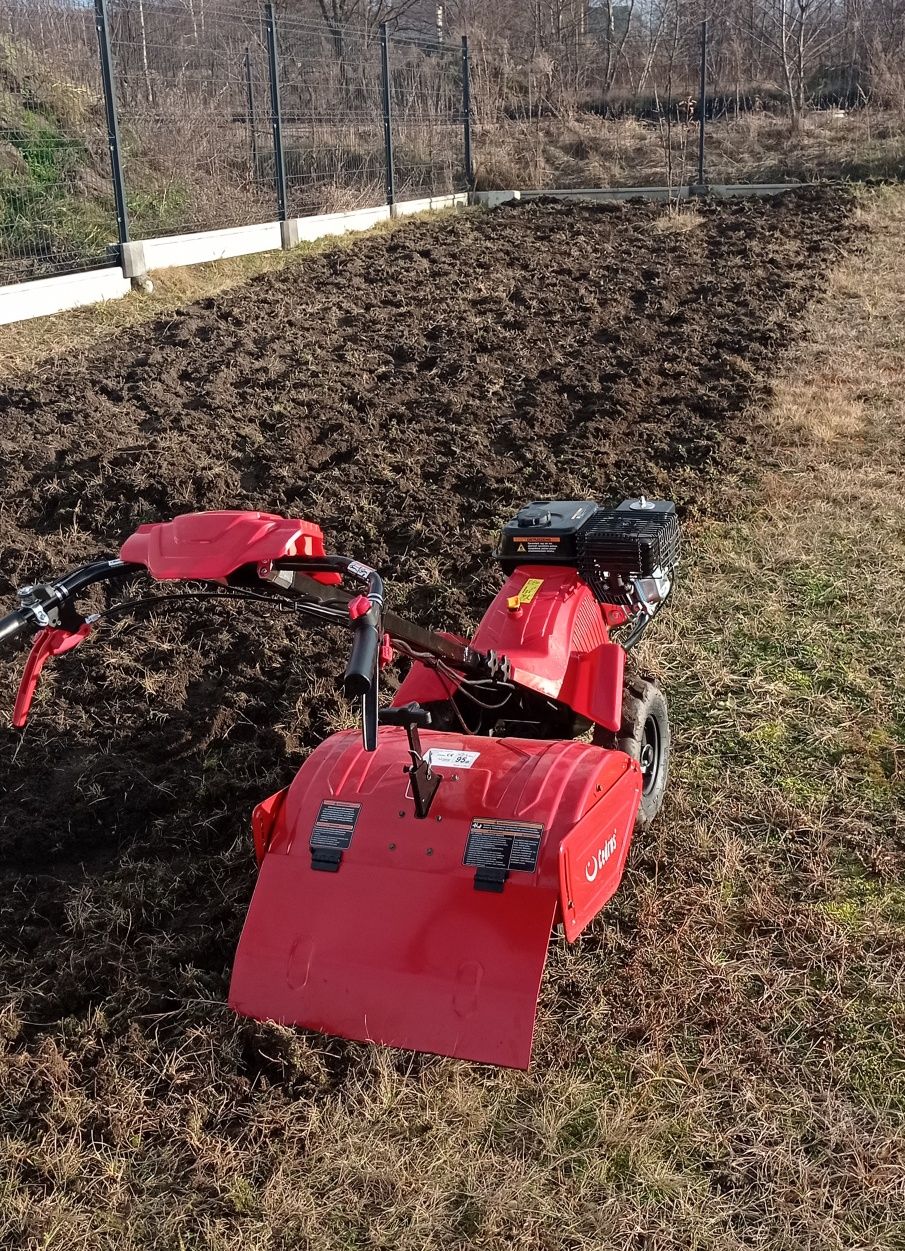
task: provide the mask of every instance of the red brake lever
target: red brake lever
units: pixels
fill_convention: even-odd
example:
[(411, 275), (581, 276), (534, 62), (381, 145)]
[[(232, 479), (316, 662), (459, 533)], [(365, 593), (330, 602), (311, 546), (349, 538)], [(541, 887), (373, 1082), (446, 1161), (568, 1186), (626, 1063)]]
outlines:
[(86, 622), (76, 631), (72, 632), (59, 628), (47, 626), (40, 630), (36, 635), (23, 672), (16, 699), (12, 721), (13, 727), (20, 728), (26, 724), (31, 704), (41, 672), (46, 662), (51, 656), (60, 655), (78, 646), (91, 633), (92, 625)]

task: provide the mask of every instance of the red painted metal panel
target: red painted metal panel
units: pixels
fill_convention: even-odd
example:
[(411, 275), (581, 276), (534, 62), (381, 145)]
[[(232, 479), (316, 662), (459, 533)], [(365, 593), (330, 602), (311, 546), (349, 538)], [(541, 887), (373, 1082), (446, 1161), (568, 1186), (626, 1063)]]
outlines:
[(256, 861), (260, 867), (264, 859), (277, 818), (287, 793), (287, 788), (283, 788), (259, 803), (253, 810), (251, 822)]
[[(476, 648), (496, 651), (510, 658), (515, 679), (549, 697), (557, 698), (573, 654), (583, 654), (608, 641), (602, 615), (592, 593), (573, 568), (525, 565), (511, 574), (487, 610), (474, 636), (473, 643)], [(541, 582), (532, 598), (513, 611), (509, 601), (517, 600), (530, 580)]]
[(607, 729), (616, 732), (621, 726), (624, 677), (625, 651), (618, 643), (604, 643), (575, 661), (567, 671), (560, 690), (559, 699), (577, 712)]
[(640, 801), (643, 781), (638, 763), (619, 753), (612, 753), (625, 761), (625, 766), (595, 807), (589, 811), (563, 839), (559, 849), (561, 908), (564, 930), (569, 943), (574, 941), (614, 894), (622, 877)]
[[(590, 809), (605, 809), (602, 801), (629, 766), (627, 757), (582, 743), (495, 739), (423, 732), (423, 748), (465, 754), (466, 764), (436, 764), (443, 781), (427, 819), (417, 820), (402, 768), (408, 760), (404, 731), (386, 727), (375, 753), (364, 753), (355, 731), (332, 736), (308, 758), (278, 811), (236, 957), (229, 1001), (238, 1012), (348, 1037), (514, 1067), (525, 1067), (529, 1060), (538, 991), (550, 932), (559, 908), (559, 844)], [(478, 822), (478, 843), (502, 820), (510, 830), (523, 866), (536, 854), (534, 867), (511, 869), (501, 893), (475, 890), (476, 865), (462, 863)], [(309, 840), (319, 821), (334, 834), (346, 822), (342, 859), (336, 873), (312, 870)], [(325, 803), (345, 806), (346, 818), (323, 817)]]
[(229, 1004), (241, 1014), (293, 1024), (335, 1035), (513, 1067), (528, 1067), (538, 991), (557, 900), (550, 892), (508, 886), (502, 895), (474, 891), (470, 878), (342, 864), (337, 874), (314, 873), (301, 858), (266, 857), (235, 963)]
[[(577, 713), (615, 732), (620, 726), (623, 685), (624, 650), (617, 644), (610, 643), (604, 613), (592, 592), (571, 567), (525, 565), (513, 572), (489, 607), (474, 636), (474, 646), (506, 656), (511, 661), (513, 678), (523, 685), (565, 703)], [(518, 602), (527, 591), (531, 599)]]
[[(181, 515), (168, 522), (143, 525), (125, 541), (120, 551), (121, 559), (146, 566), (156, 580), (193, 579), (216, 580), (225, 578), (243, 564), (269, 562), (285, 556), (324, 556), (323, 535), (319, 525), (304, 520), (283, 518), (269, 513), (226, 510)], [(313, 575), (322, 581), (337, 582), (337, 575)]]
[[(400, 707), (410, 702), (426, 703), (448, 700), (455, 692), (458, 686), (458, 680), (444, 674), (440, 674), (433, 668), (415, 660), (391, 700), (392, 706)], [(463, 643), (467, 641), (459, 636), (440, 631), (441, 636)]]

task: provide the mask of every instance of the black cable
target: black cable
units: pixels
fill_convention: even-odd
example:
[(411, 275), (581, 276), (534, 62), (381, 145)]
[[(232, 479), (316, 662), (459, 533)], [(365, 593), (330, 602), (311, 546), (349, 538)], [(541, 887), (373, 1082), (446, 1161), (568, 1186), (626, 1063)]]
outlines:
[(156, 604), (198, 599), (215, 598), (230, 600), (255, 600), (270, 606), (278, 606), (282, 612), (298, 613), (322, 617), (338, 623), (348, 622), (347, 614), (328, 608), (322, 609), (321, 605), (281, 597), (264, 595), (249, 591), (227, 590), (221, 592), (213, 591), (177, 592), (122, 602), (92, 616), (94, 620), (109, 619), (138, 608)]

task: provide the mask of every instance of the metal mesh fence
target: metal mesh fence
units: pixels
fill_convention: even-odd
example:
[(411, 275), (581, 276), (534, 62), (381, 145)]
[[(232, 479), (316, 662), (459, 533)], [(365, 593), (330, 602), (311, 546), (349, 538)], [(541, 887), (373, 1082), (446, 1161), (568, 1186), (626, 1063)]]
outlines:
[[(471, 105), (468, 109), (460, 32), (464, 11), (417, 3), (393, 6), (281, 0), (272, 23), (265, 8), (235, 0), (0, 0), (0, 283), (116, 262), (119, 238), (104, 103), (116, 98), (124, 199), (131, 237), (138, 239), (360, 207), (466, 189), (562, 188), (773, 182), (905, 176), (905, 18), (871, 24), (843, 0), (709, 0), (706, 25), (683, 0), (645, 0), (644, 4), (572, 0), (526, 12), (470, 6)], [(111, 90), (101, 74), (95, 8), (107, 15)], [(466, 156), (466, 115), (472, 119), (473, 165)], [(274, 86), (279, 79), (281, 127), (274, 125)], [(703, 167), (698, 153), (702, 124), (706, 139)], [(378, 17), (390, 13), (385, 40)]]
[(4, 0), (0, 8), (0, 283), (22, 281), (62, 272), (80, 270), (115, 261), (116, 228), (93, 9), (76, 6), (64, 0)]
[(399, 32), (390, 39), (389, 60), (393, 123), (396, 194), (400, 199), (449, 194), (466, 189), (467, 181), (464, 160), (464, 131), (462, 57), (461, 47), (429, 36)]
[(377, 35), (358, 24), (332, 30), (323, 23), (280, 16), (278, 28), (283, 136), (287, 190), (287, 209), (290, 216), (352, 209), (386, 202), (386, 185), (380, 81), (380, 62)]
[[(245, 7), (236, 0), (106, 0), (106, 24), (129, 238), (140, 239), (275, 220), (281, 206), (273, 121), (273, 78), (266, 8)], [(389, 31), (384, 71), (380, 25), (368, 20), (331, 23), (293, 11), (276, 13), (276, 53), (287, 217), (385, 204), (391, 191), (384, 111), (391, 110), (396, 198), (442, 194), (465, 187), (461, 52), (457, 40), (446, 44), (433, 27), (425, 34), (413, 26)], [(0, 0), (0, 282), (116, 262), (118, 237), (94, 6), (79, 0)]]
[(136, 239), (250, 224), (275, 218), (267, 62), (261, 17), (257, 11), (226, 3), (196, 5), (180, 0), (115, 0), (109, 7), (110, 38), (131, 234)]

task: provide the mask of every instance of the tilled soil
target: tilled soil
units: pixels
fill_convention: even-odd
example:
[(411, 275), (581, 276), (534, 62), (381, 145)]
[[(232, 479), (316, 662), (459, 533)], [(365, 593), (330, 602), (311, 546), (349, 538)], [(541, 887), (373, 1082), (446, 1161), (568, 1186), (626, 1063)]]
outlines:
[[(716, 498), (751, 451), (750, 419), (805, 307), (849, 233), (849, 204), (830, 193), (796, 193), (781, 198), (700, 205), (698, 225), (669, 219), (658, 206), (583, 207), (547, 202), (431, 222), (419, 221), (309, 258), (285, 271), (116, 337), (106, 347), (0, 390), (0, 592), (112, 551), (139, 523), (198, 509), (255, 507), (318, 520), (332, 549), (374, 562), (388, 576), (392, 608), (461, 632), (474, 626), (499, 579), (491, 555), (499, 526), (522, 502), (538, 497), (671, 496), (688, 512)], [(279, 1076), (286, 1098), (311, 1091), (303, 1068), (288, 1071), (273, 1031), (233, 1021), (223, 1009), (230, 959), (254, 878), (247, 819), (255, 801), (286, 783), (304, 751), (349, 716), (333, 684), (345, 657), (345, 639), (299, 632), (290, 622), (220, 605), (117, 628), (48, 668), (25, 735), (2, 729), (0, 971), (12, 1062), (5, 1080), (13, 1131), (27, 1141), (51, 1099), (42, 1078), (48, 1048), (64, 1051), (89, 1108), (86, 1132), (118, 1142), (102, 1091), (103, 1056), (216, 1049), (217, 1090), (240, 1102), (255, 1083)], [(180, 1078), (157, 1062), (135, 1079), (159, 1103), (175, 1097)], [(320, 1040), (329, 1085), (342, 1081), (357, 1049)], [(9, 704), (22, 656), (2, 657), (0, 692)]]

